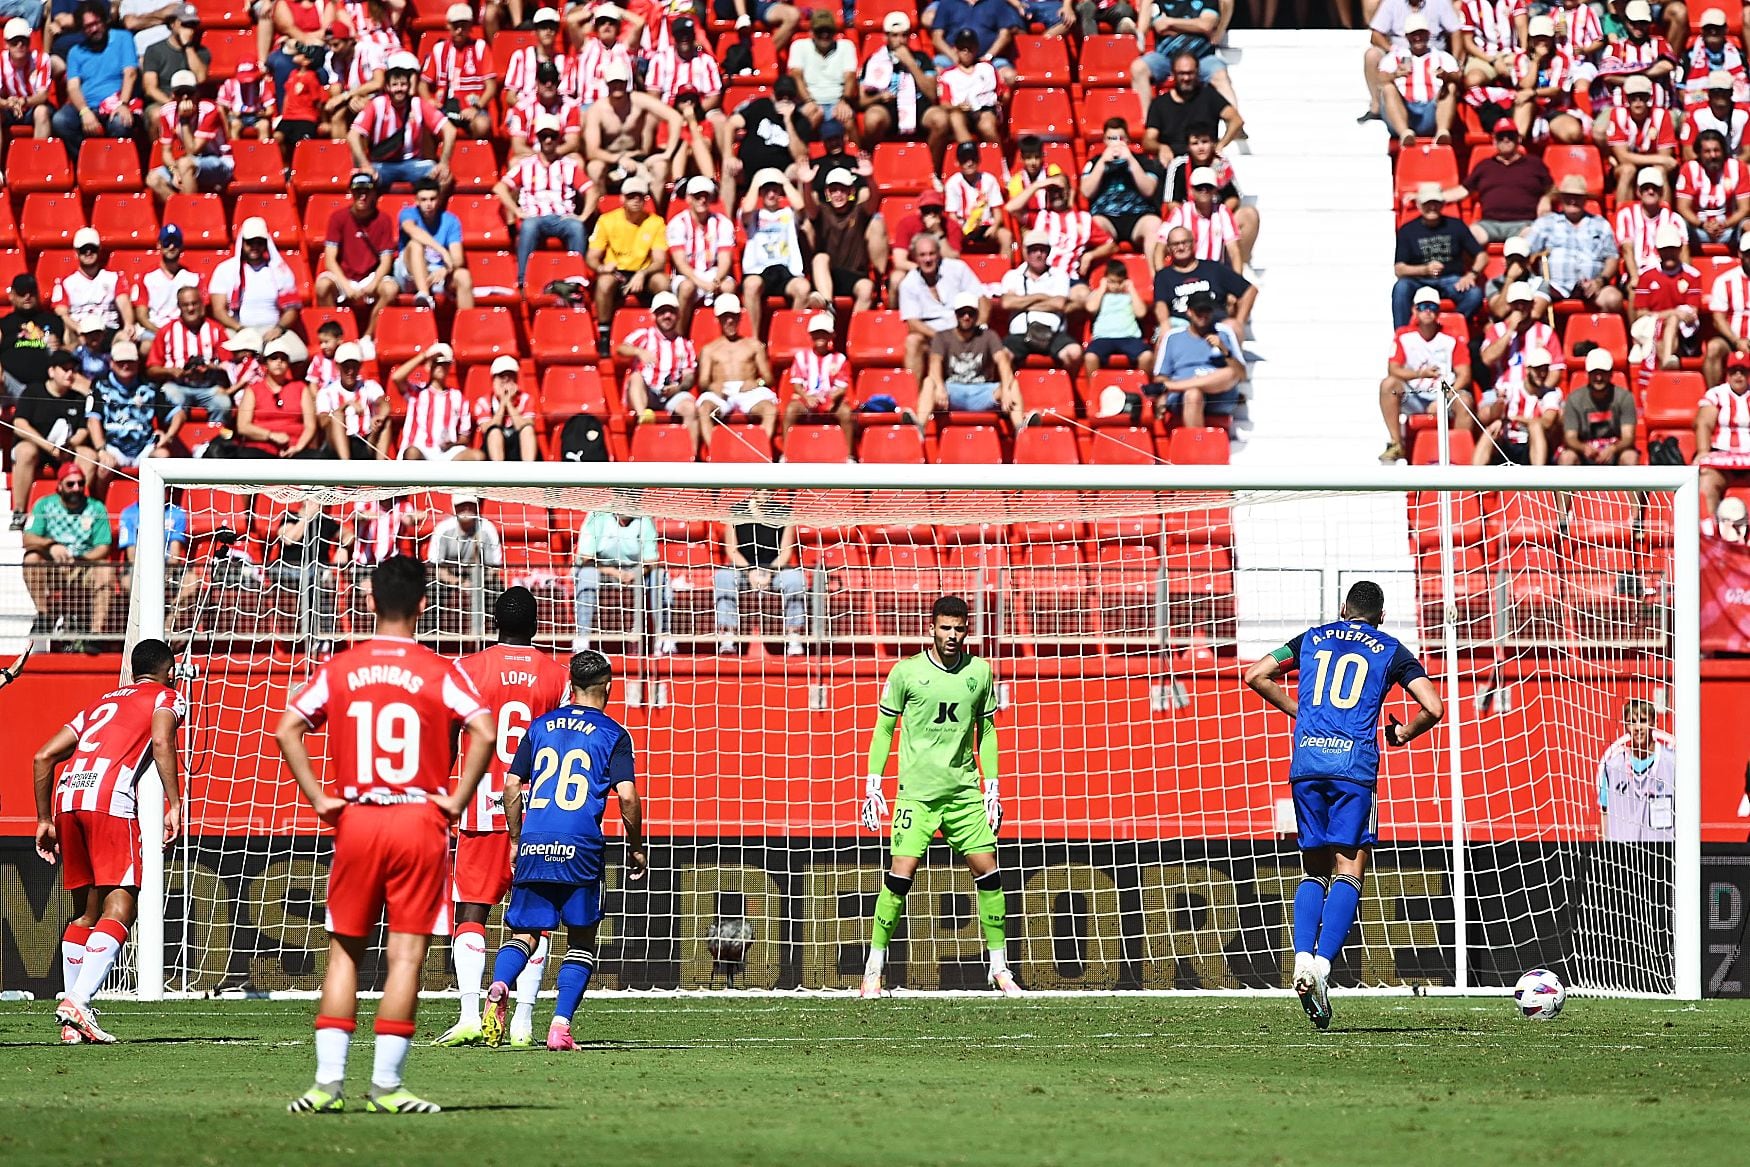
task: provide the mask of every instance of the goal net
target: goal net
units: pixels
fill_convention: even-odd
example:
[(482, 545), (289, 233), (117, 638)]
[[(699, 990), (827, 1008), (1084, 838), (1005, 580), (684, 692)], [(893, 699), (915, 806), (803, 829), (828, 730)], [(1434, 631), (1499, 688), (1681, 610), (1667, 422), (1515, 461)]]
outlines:
[[(186, 565), (141, 564), (132, 631), (170, 639), (186, 673), (187, 832), (148, 874), (132, 986), (142, 993), (311, 992), (323, 973), (323, 905), (330, 841), (296, 792), (270, 737), (288, 698), (336, 648), (372, 632), (363, 592), (371, 563), (399, 551), (426, 559), (432, 583), (421, 638), (457, 657), (494, 642), (493, 597), (520, 584), (539, 599), (542, 646), (563, 658), (584, 641), (616, 660), (614, 712), (632, 731), (650, 841), (651, 875), (634, 886), (610, 863), (596, 983), (615, 989), (854, 987), (865, 954), (887, 840), (856, 825), (875, 704), (888, 668), (924, 646), (930, 603), (950, 593), (971, 605), (971, 648), (995, 665), (1004, 806), (999, 856), (1009, 906), (1009, 958), (1028, 989), (1273, 990), (1288, 984), (1290, 910), (1300, 870), (1286, 776), (1292, 725), (1243, 686), (1242, 668), (1308, 626), (1331, 620), (1351, 583), (1373, 578), (1387, 593), (1387, 629), (1418, 653), (1448, 702), (1446, 723), (1405, 750), (1383, 751), (1377, 808), (1379, 842), (1336, 985), (1444, 991), (1496, 990), (1541, 965), (1583, 992), (1699, 996), (1694, 488), (1689, 471), (1415, 469), (1342, 482), (1205, 467), (931, 467), (923, 484), (911, 468), (666, 465), (273, 465), (162, 460), (143, 467), (140, 547), (157, 546), (154, 503), (167, 483), (195, 541)], [(889, 983), (916, 991), (983, 986), (982, 936), (969, 877), (939, 840), (919, 872), (889, 959)], [(1675, 743), (1677, 796), (1601, 783), (1601, 761), (1636, 718)], [(424, 988), (453, 987), (447, 938), (429, 956)], [(1414, 705), (1396, 692), (1389, 708), (1407, 722)]]

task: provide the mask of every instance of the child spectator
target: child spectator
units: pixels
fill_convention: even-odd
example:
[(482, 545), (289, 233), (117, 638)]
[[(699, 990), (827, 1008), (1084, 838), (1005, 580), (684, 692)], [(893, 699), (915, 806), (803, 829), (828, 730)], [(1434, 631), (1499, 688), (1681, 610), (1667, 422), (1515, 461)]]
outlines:
[(1143, 368), (1143, 359), (1151, 351), (1138, 322), (1149, 314), (1148, 305), (1136, 288), (1123, 261), (1114, 259), (1107, 261), (1103, 281), (1091, 291), (1086, 302), (1086, 309), (1092, 322), (1090, 343), (1083, 357), (1084, 368), (1090, 374), (1102, 368), (1109, 367), (1116, 356), (1126, 357), (1131, 368)]
[(310, 357), (305, 377), (309, 384), (319, 389), (336, 380), (339, 375), (336, 354), (344, 339), (344, 330), (337, 320), (330, 319), (323, 322), (317, 329), (316, 336), (318, 351)]
[(272, 86), (264, 77), (258, 63), (252, 59), (244, 59), (238, 63), (234, 77), (220, 85), (217, 95), (217, 106), (223, 111), (232, 141), (252, 135), (262, 141), (274, 141), (274, 118), (277, 106)]
[(811, 347), (796, 352), (788, 373), (791, 394), (783, 415), (783, 432), (786, 436), (794, 424), (805, 417), (830, 415), (835, 418), (843, 431), (849, 448), (855, 449), (855, 428), (854, 415), (848, 396), (850, 373), (847, 356), (835, 350), (834, 340), (835, 326), (832, 316), (822, 313), (813, 316), (808, 323)]
[(1043, 140), (1035, 135), (1024, 135), (1019, 139), (1018, 148), (1021, 169), (1009, 176), (1006, 184), (1008, 199), (1005, 209), (1012, 215), (1018, 216), (1024, 229), (1031, 229), (1036, 216), (1047, 207), (1047, 188), (1055, 184), (1067, 189), (1069, 179), (1058, 164), (1045, 164)]
[(287, 157), (291, 156), (298, 142), (318, 136), (321, 108), (328, 95), (322, 79), (308, 57), (299, 54), (292, 59), (297, 63), (287, 78), (280, 107), (281, 116), (276, 128), (276, 136)]
[[(959, 29), (953, 40), (955, 65), (939, 74), (937, 85), (937, 102), (948, 111), (952, 136), (960, 142), (999, 141), (1003, 132), (1000, 101), (1000, 82), (992, 62), (979, 59), (979, 35), (971, 27)], [(943, 159), (938, 158), (936, 168), (940, 171)]]
[(1014, 237), (1002, 219), (1004, 202), (1001, 185), (996, 176), (980, 171), (980, 145), (976, 142), (965, 141), (958, 144), (956, 150), (957, 171), (948, 177), (944, 185), (945, 213), (961, 223), (965, 244), (970, 249), (981, 251), (993, 249), (1006, 260), (1012, 253)]
[(483, 436), (483, 447), (488, 460), (501, 462), (515, 460), (527, 463), (539, 460), (531, 395), (519, 385), (521, 369), (517, 357), (502, 354), (492, 362), (490, 389), (472, 402), (476, 428)]

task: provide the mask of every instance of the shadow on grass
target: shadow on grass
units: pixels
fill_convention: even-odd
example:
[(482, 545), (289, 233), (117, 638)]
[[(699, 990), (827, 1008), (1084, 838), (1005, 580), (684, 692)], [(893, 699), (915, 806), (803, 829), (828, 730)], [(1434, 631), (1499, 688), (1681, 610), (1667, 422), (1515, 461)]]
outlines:
[[(557, 1110), (562, 1108), (556, 1105), (532, 1103), (465, 1103), (463, 1104), (442, 1104), (442, 1113), (509, 1111), (524, 1111)], [(360, 1108), (356, 1113), (362, 1114), (367, 1113)]]
[(1328, 1031), (1327, 1036), (1338, 1037), (1345, 1035), (1369, 1035), (1390, 1034), (1394, 1035), (1419, 1034), (1471, 1035), (1480, 1032), (1463, 1026), (1420, 1025), (1406, 1026), (1346, 1026)]

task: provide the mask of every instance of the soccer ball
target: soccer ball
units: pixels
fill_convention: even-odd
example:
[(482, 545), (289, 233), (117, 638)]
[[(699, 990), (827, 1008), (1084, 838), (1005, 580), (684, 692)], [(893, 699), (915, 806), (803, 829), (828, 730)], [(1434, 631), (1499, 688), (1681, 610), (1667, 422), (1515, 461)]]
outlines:
[(1513, 995), (1520, 1016), (1529, 1020), (1551, 1020), (1559, 1015), (1565, 1002), (1566, 989), (1555, 974), (1545, 969), (1535, 969), (1525, 973), (1516, 984)]

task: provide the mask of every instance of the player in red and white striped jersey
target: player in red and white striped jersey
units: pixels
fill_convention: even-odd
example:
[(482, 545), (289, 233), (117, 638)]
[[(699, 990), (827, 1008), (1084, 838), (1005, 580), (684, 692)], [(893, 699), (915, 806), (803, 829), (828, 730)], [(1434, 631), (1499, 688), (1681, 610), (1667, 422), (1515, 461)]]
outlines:
[(1640, 171), (1637, 181), (1637, 201), (1621, 203), (1614, 220), (1614, 232), (1622, 253), (1624, 271), (1631, 287), (1639, 272), (1658, 267), (1657, 237), (1660, 229), (1669, 226), (1681, 231), (1685, 229), (1683, 222), (1676, 212), (1664, 202), (1665, 173), (1657, 167), (1647, 167)]
[(575, 55), (565, 49), (558, 10), (550, 7), (537, 9), (531, 22), (536, 42), (514, 51), (506, 65), (504, 79), (505, 100), (515, 106), (535, 98), (538, 67), (550, 62), (558, 75), (560, 93), (575, 100), (581, 95)]
[(579, 103), (561, 92), (557, 67), (550, 63), (538, 67), (539, 81), (534, 99), (519, 105), (505, 115), (505, 132), (510, 144), (509, 159), (513, 162), (523, 156), (536, 152), (535, 125), (544, 114), (558, 123), (561, 137), (558, 153), (562, 155), (581, 153), (583, 110)]
[(1238, 243), (1239, 231), (1233, 215), (1218, 199), (1214, 172), (1208, 168), (1197, 168), (1190, 174), (1191, 199), (1174, 207), (1165, 217), (1157, 233), (1151, 250), (1153, 265), (1157, 271), (1173, 262), (1167, 251), (1167, 239), (1172, 230), (1181, 226), (1193, 233), (1196, 258), (1227, 263), (1236, 273), (1244, 267)]
[(322, 383), (316, 397), (316, 411), (320, 422), (327, 430), (329, 448), (341, 460), (368, 460), (384, 456), (391, 408), (386, 392), (380, 383), (364, 376), (362, 351), (356, 343), (346, 342), (338, 346), (332, 359), (336, 372), (333, 378)]
[(848, 357), (834, 348), (835, 324), (832, 316), (820, 312), (809, 320), (810, 347), (796, 352), (787, 374), (791, 392), (781, 422), (786, 436), (791, 426), (804, 417), (830, 415), (837, 421), (844, 433), (848, 449), (855, 449), (856, 429), (853, 410), (849, 399), (850, 373)]
[[(1389, 465), (1406, 456), (1402, 440), (1402, 416), (1425, 414), (1436, 408), (1447, 408), (1455, 423), (1465, 428), (1470, 409), (1472, 373), (1468, 344), (1441, 327), (1439, 290), (1426, 286), (1415, 295), (1413, 322), (1396, 331), (1387, 366), (1387, 374), (1379, 388), (1380, 412), (1388, 434), (1388, 445), (1379, 460)], [(1454, 390), (1449, 401), (1442, 393), (1443, 385)]]
[(673, 30), (672, 43), (651, 55), (646, 84), (647, 89), (665, 104), (673, 106), (678, 95), (687, 92), (698, 94), (702, 111), (711, 114), (720, 112), (723, 93), (723, 77), (717, 60), (700, 46), (694, 21), (682, 16), (663, 26)]
[[(370, 936), (386, 912), (388, 970), (375, 1022), (376, 1050), (368, 1111), (431, 1112), (438, 1108), (404, 1090), (401, 1073), (414, 1031), (419, 973), (430, 937), (447, 929), (450, 825), (470, 802), (495, 748), (491, 715), (463, 669), (413, 640), (426, 600), (425, 565), (407, 556), (391, 556), (373, 570), (367, 595), (376, 617), (377, 636), (331, 657), (290, 700), (275, 735), (287, 767), (319, 819), (335, 827), (325, 915), (331, 938), (316, 1026), (316, 1084), (290, 1106), (293, 1111), (341, 1111), (347, 1052), (356, 1023), (358, 967)], [(318, 779), (304, 738), (330, 724), (328, 782)], [(460, 729), (466, 746), (459, 778), (452, 778)]]
[(134, 648), (129, 659), (134, 682), (109, 691), (56, 732), (34, 755), (33, 780), (37, 815), (36, 851), (47, 863), (62, 862), (62, 885), (81, 910), (62, 935), (63, 996), (56, 1009), (63, 1042), (89, 1041), (106, 1045), (116, 1040), (98, 1026), (88, 1004), (107, 978), (135, 916), (142, 858), (137, 806), (140, 779), (155, 767), (165, 805), (162, 837), (153, 844), (166, 847), (180, 831), (181, 801), (176, 737), (185, 710), (174, 689), (175, 653), (162, 639), (143, 639)]
[[(679, 302), (672, 292), (658, 293), (651, 302), (654, 324), (629, 333), (615, 351), (619, 359), (633, 363), (625, 381), (627, 408), (642, 421), (651, 410), (673, 413), (697, 438), (698, 423), (695, 393), (699, 358), (692, 341), (678, 330)], [(717, 300), (735, 300), (734, 295), (722, 295)]]
[(1608, 108), (1599, 117), (1608, 157), (1615, 167), (1617, 201), (1620, 206), (1631, 201), (1638, 174), (1649, 167), (1661, 172), (1661, 178), (1673, 174), (1679, 166), (1675, 125), (1671, 109), (1650, 104), (1651, 83), (1645, 76), (1633, 76), (1624, 84), (1625, 104)]
[(697, 174), (686, 183), (686, 206), (666, 224), (666, 244), (673, 276), (660, 276), (652, 280), (653, 289), (672, 291), (680, 305), (679, 330), (688, 331), (695, 305), (735, 291), (733, 266), (736, 237), (735, 225), (726, 215), (711, 208), (717, 187), (710, 178)]
[(1750, 214), (1750, 173), (1738, 158), (1727, 157), (1725, 139), (1715, 131), (1703, 131), (1697, 138), (1696, 159), (1683, 165), (1678, 172), (1676, 187), (1676, 211), (1690, 225), (1693, 241), (1735, 246), (1742, 223)]
[(1696, 463), (1700, 469), (1700, 484), (1708, 515), (1714, 514), (1728, 485), (1742, 482), (1750, 471), (1750, 354), (1735, 351), (1726, 361), (1725, 381), (1708, 389), (1699, 404), (1696, 421)]
[[(472, 431), (472, 416), (461, 390), (448, 384), (455, 360), (449, 345), (439, 343), (409, 359), (391, 373), (391, 384), (406, 400), (406, 414), (402, 427), (397, 457), (403, 459), (456, 460), (478, 460), (483, 456), (468, 444)], [(426, 376), (415, 380), (415, 374), (423, 369)]]
[(584, 41), (577, 53), (579, 100), (586, 107), (607, 97), (607, 85), (604, 74), (611, 63), (618, 63), (626, 68), (628, 75), (635, 75), (636, 71), (629, 47), (621, 42), (622, 22), (615, 7), (597, 11), (594, 21), (595, 36)]
[(1088, 210), (1069, 210), (1067, 189), (1062, 185), (1054, 184), (1044, 188), (1048, 207), (1035, 218), (1032, 230), (1046, 235), (1052, 241), (1048, 264), (1074, 281), (1087, 278), (1095, 263), (1105, 259), (1116, 251), (1117, 243), (1106, 230), (1095, 221)]
[(15, 126), (28, 126), (36, 139), (47, 139), (52, 135), (51, 123), (55, 98), (54, 75), (60, 63), (47, 52), (33, 49), (31, 43), (33, 29), (29, 22), (14, 17), (5, 23), (6, 50), (0, 57), (0, 132)]
[(490, 139), (493, 132), (491, 107), (502, 86), (491, 53), (485, 41), (474, 34), (474, 14), (469, 3), (459, 2), (448, 7), (445, 17), (451, 34), (448, 39), (434, 41), (427, 53), (421, 71), (420, 94), (437, 104), (462, 132), (478, 139)]
[[(459, 821), (455, 856), (453, 953), (460, 995), (461, 1018), (433, 1044), (447, 1046), (480, 1045), (480, 1002), (486, 963), (484, 930), (488, 915), (509, 891), (513, 854), (502, 806), (505, 776), (531, 720), (562, 706), (569, 692), (569, 669), (533, 645), (539, 627), (536, 599), (526, 587), (511, 587), (500, 594), (493, 608), (499, 643), (460, 660), (461, 669), (472, 679), (494, 721), (497, 745), (491, 763)], [(516, 984), (517, 1011), (510, 1028), (510, 1044), (514, 1047), (531, 1043), (533, 1006), (539, 990), (547, 948), (545, 935)]]

